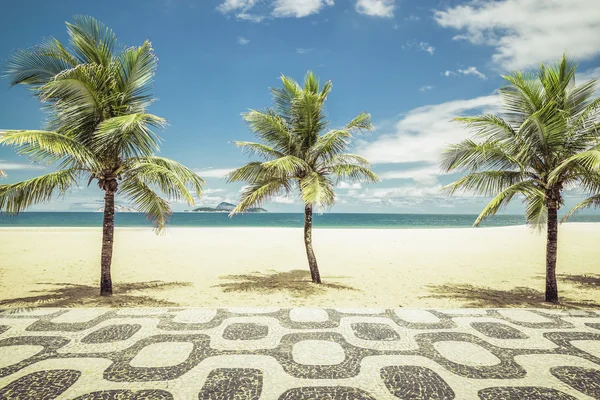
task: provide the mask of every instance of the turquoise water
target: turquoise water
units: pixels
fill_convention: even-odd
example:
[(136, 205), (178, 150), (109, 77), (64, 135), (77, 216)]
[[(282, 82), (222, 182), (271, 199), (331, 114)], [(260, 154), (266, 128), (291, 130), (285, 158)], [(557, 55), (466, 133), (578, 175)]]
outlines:
[[(471, 227), (478, 215), (396, 214), (358, 214), (328, 213), (314, 216), (314, 226), (325, 228), (449, 228)], [(226, 213), (174, 213), (168, 226), (175, 227), (303, 227), (303, 213), (272, 213), (237, 215), (230, 219)], [(0, 215), (0, 227), (100, 227), (102, 223), (102, 213), (84, 212), (27, 212), (16, 216)], [(142, 214), (132, 213), (117, 213), (115, 217), (117, 227), (146, 227), (151, 225)], [(525, 223), (524, 217), (520, 215), (498, 215), (484, 222), (481, 226), (502, 226), (521, 225)], [(571, 218), (571, 222), (600, 222), (600, 215), (582, 215)]]

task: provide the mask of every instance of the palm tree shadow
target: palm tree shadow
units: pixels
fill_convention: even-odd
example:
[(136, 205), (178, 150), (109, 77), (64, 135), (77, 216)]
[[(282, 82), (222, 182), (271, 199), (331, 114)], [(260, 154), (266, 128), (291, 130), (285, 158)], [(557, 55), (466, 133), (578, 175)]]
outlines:
[(565, 281), (578, 286), (588, 289), (600, 289), (600, 275), (595, 274), (581, 275), (560, 274), (559, 276), (561, 280)]
[(56, 288), (33, 291), (39, 295), (0, 300), (0, 308), (65, 307), (178, 307), (180, 304), (170, 301), (158, 299), (144, 293), (137, 294), (141, 291), (158, 291), (181, 287), (192, 286), (190, 282), (174, 282), (151, 281), (145, 282), (114, 284), (114, 296), (103, 297), (99, 296), (99, 287), (66, 283), (40, 283), (44, 285), (50, 285)]
[[(358, 289), (342, 284), (325, 282), (321, 284), (313, 284), (310, 278), (310, 272), (302, 270), (293, 270), (286, 272), (274, 272), (269, 274), (257, 272), (247, 274), (222, 276), (220, 279), (233, 281), (213, 286), (222, 288), (223, 292), (257, 292), (266, 294), (280, 292), (286, 292), (295, 297), (307, 297), (315, 295), (325, 294), (328, 289), (358, 291)], [(345, 277), (334, 276), (323, 279), (339, 279)]]
[[(488, 308), (519, 307), (546, 308), (555, 308), (556, 306), (544, 301), (544, 293), (540, 291), (526, 287), (518, 287), (508, 290), (504, 290), (466, 284), (448, 284), (444, 285), (429, 285), (430, 294), (422, 297), (426, 298), (447, 299), (459, 300), (463, 302), (463, 307)], [(562, 296), (559, 307), (570, 308), (591, 308), (600, 309), (600, 305), (591, 300), (587, 301), (574, 300), (567, 297)]]

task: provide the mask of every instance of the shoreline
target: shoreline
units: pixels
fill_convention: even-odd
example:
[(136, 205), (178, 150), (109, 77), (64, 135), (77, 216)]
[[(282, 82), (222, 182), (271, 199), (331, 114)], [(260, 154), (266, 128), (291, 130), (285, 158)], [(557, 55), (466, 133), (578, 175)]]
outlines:
[[(349, 227), (343, 226), (335, 227), (327, 226), (325, 227), (313, 226), (313, 231), (329, 230), (334, 231), (346, 230), (355, 231), (404, 231), (408, 230), (425, 231), (429, 230), (434, 231), (452, 231), (502, 229), (527, 229), (536, 235), (536, 231), (525, 224), (519, 225), (495, 226), (489, 226), (441, 227), (429, 226), (417, 227), (413, 226), (391, 227), (384, 226), (380, 227), (363, 227), (359, 226)], [(172, 230), (277, 230), (281, 229), (288, 230), (303, 230), (302, 226), (298, 227), (282, 226), (170, 226), (167, 224), (165, 231), (167, 233)], [(52, 231), (71, 230), (86, 230), (93, 231), (102, 229), (101, 225), (96, 227), (88, 226), (0, 226), (0, 232), (5, 231), (34, 231), (47, 230)], [(600, 227), (600, 222), (566, 222), (559, 225), (559, 234), (562, 227), (566, 226), (593, 227)], [(152, 231), (155, 229), (150, 226), (146, 227), (136, 226), (119, 226), (115, 223), (115, 231)], [(545, 233), (545, 229), (540, 232)]]

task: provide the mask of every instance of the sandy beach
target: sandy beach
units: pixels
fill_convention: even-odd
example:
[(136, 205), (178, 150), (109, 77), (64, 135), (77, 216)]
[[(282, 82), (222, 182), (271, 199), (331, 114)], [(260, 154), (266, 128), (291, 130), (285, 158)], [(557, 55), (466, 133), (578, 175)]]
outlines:
[[(289, 228), (169, 228), (165, 235), (157, 236), (151, 229), (117, 228), (113, 265), (114, 297), (107, 299), (97, 298), (101, 236), (101, 228), (0, 228), (0, 307), (49, 306), (67, 307), (90, 306), (186, 306), (209, 307), (222, 306), (331, 307), (543, 307), (545, 236), (534, 233), (524, 226), (515, 227), (452, 229), (315, 229), (314, 244), (325, 285), (319, 286), (309, 283), (301, 229)], [(560, 227), (558, 269), (560, 294), (565, 307), (600, 307), (600, 278), (598, 274), (600, 223), (569, 223)]]

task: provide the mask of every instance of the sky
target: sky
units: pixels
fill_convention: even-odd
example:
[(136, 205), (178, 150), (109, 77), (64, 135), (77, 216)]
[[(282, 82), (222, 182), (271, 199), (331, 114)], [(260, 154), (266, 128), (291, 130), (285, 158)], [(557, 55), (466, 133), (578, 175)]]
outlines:
[[(227, 184), (221, 176), (250, 160), (233, 145), (233, 140), (250, 141), (254, 139), (239, 114), (251, 109), (264, 109), (270, 105), (270, 87), (278, 87), (282, 73), (300, 81), (308, 70), (314, 71), (322, 81), (331, 80), (334, 87), (326, 106), (332, 127), (342, 126), (361, 112), (370, 112), (375, 130), (355, 139), (351, 150), (368, 158), (383, 181), (370, 185), (339, 182), (337, 189), (337, 203), (330, 212), (451, 213), (478, 214), (488, 199), (468, 194), (448, 196), (439, 190), (459, 176), (441, 174), (438, 162), (444, 147), (470, 136), (463, 126), (452, 121), (453, 117), (501, 111), (496, 91), (505, 84), (502, 75), (517, 69), (535, 69), (543, 62), (556, 63), (565, 51), (579, 63), (577, 82), (600, 77), (600, 8), (595, 0), (499, 0), (495, 1), (409, 0), (179, 0), (84, 1), (80, 0), (45, 1), (22, 0), (3, 3), (0, 15), (0, 62), (4, 63), (16, 49), (30, 47), (51, 36), (67, 43), (65, 22), (80, 14), (94, 16), (114, 30), (121, 42), (131, 47), (150, 39), (160, 62), (152, 91), (158, 100), (149, 111), (168, 120), (160, 155), (174, 159), (193, 169), (206, 181), (205, 192), (195, 203), (208, 206), (237, 201), (243, 184)], [(9, 88), (7, 79), (0, 79), (0, 129), (43, 129), (45, 118), (39, 103), (24, 86)], [(92, 211), (102, 206), (102, 192), (95, 186), (82, 182), (62, 198), (31, 208), (38, 211)], [(9, 148), (0, 148), (0, 168), (9, 175), (1, 183), (11, 183), (52, 171), (52, 167), (40, 167), (17, 155)], [(302, 212), (302, 206), (298, 196), (278, 197), (263, 206), (272, 212)], [(567, 191), (565, 209), (582, 199), (576, 190)], [(518, 200), (506, 209), (505, 213), (523, 213), (524, 206)], [(175, 203), (176, 212), (192, 208), (186, 204)]]

